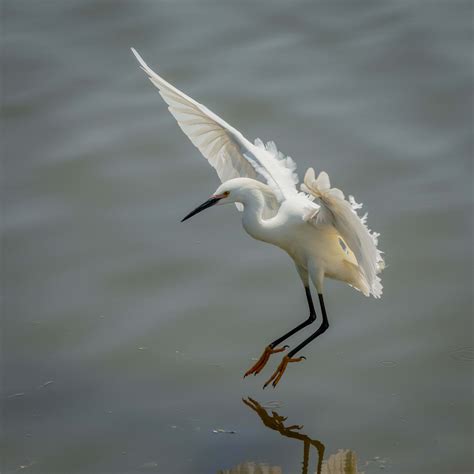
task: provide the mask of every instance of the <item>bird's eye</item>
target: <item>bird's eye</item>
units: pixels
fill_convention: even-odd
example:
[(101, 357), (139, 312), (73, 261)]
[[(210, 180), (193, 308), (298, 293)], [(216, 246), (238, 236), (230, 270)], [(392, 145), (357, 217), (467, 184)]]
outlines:
[(225, 191), (223, 194), (225, 195), (223, 196), (227, 196), (225, 197), (229, 196), (230, 192), (229, 191)]

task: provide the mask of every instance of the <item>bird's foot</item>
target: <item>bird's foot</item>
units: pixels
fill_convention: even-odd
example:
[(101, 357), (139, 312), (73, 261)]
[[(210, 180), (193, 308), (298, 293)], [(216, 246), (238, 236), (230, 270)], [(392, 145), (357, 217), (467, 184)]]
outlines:
[(281, 352), (287, 349), (289, 346), (286, 345), (280, 348), (272, 348), (269, 344), (265, 349), (263, 353), (257, 362), (244, 374), (244, 378), (251, 374), (257, 375), (264, 367), (272, 354)]
[(263, 385), (264, 390), (271, 382), (274, 388), (275, 388), (278, 383), (286, 370), (287, 366), (290, 362), (299, 362), (306, 359), (303, 356), (295, 358), (292, 358), (288, 356), (284, 356), (281, 362), (276, 370), (267, 382)]

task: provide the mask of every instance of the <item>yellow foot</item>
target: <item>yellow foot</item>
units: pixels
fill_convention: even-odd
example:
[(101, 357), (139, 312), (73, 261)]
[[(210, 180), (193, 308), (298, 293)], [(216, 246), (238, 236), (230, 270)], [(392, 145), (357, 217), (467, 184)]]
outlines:
[(272, 354), (281, 352), (290, 346), (285, 345), (281, 348), (274, 349), (270, 346), (267, 346), (258, 361), (244, 374), (244, 378), (251, 374), (257, 375), (264, 367)]
[(306, 359), (304, 358), (306, 357), (291, 358), (287, 356), (284, 356), (281, 362), (276, 370), (270, 378), (263, 386), (264, 390), (271, 382), (274, 388), (275, 387), (276, 387), (287, 367), (288, 363), (293, 362), (299, 362)]

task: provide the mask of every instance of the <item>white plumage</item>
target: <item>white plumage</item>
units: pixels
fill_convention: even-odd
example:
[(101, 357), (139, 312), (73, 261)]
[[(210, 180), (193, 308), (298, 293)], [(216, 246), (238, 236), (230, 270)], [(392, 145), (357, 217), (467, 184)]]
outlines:
[(382, 285), (378, 274), (385, 266), (377, 245), (378, 234), (370, 232), (366, 225), (366, 216), (359, 217), (356, 210), (361, 207), (351, 195), (347, 201), (342, 190), (331, 188), (328, 174), (322, 171), (317, 178), (312, 167), (307, 170), (301, 190), (297, 189), (298, 180), (294, 161), (280, 153), (273, 141), (264, 145), (260, 139), (256, 139), (254, 144), (245, 138), (241, 133), (211, 111), (171, 85), (150, 69), (137, 52), (131, 49), (151, 81), (156, 86), (182, 130), (215, 169), (222, 183), (208, 200), (185, 217), (183, 221), (211, 206), (233, 203), (243, 212), (242, 223), (246, 232), (256, 239), (276, 245), (288, 253), (295, 263), (299, 275), (304, 285), (310, 313), (308, 319), (268, 345), (260, 358), (244, 375), (258, 374), (264, 367), (272, 354), (284, 351), (287, 346), (277, 348), (279, 344), (317, 319), (309, 285), (310, 278), (317, 289), (322, 317), (322, 322), (318, 329), (283, 358), (277, 369), (265, 384), (264, 389), (270, 382), (275, 388), (290, 362), (299, 362), (305, 357), (293, 357), (313, 340), (327, 330), (329, 326), (323, 295), (323, 282), (326, 277), (342, 281), (361, 291), (364, 295), (379, 298), (382, 293)]
[(258, 138), (253, 144), (237, 130), (211, 111), (170, 84), (149, 68), (136, 50), (132, 48), (134, 54), (151, 81), (157, 88), (183, 131), (214, 168), (222, 182), (215, 195), (230, 194), (216, 204), (235, 203), (240, 211), (244, 210), (243, 225), (247, 232), (254, 237), (281, 247), (293, 258), (303, 282), (308, 285), (308, 273), (320, 293), (325, 276), (346, 282), (368, 296), (381, 297), (382, 286), (378, 273), (383, 269), (384, 263), (377, 245), (377, 234), (370, 232), (365, 223), (366, 217), (360, 218), (357, 213), (359, 206), (351, 195), (348, 202), (341, 190), (331, 187), (328, 174), (322, 171), (317, 178), (312, 167), (307, 170), (300, 192), (297, 188), (298, 180), (294, 161), (280, 153), (272, 141), (265, 145)]
[(361, 284), (359, 288), (366, 295), (371, 294), (376, 298), (381, 296), (382, 292), (381, 280), (377, 275), (385, 266), (380, 252), (377, 247), (378, 241), (378, 234), (372, 233), (365, 224), (366, 215), (361, 219), (355, 211), (363, 205), (357, 204), (351, 195), (349, 202), (345, 200), (344, 194), (340, 189), (330, 187), (330, 180), (326, 172), (321, 172), (316, 179), (313, 168), (309, 168), (306, 173), (302, 189), (318, 198), (321, 206), (318, 210), (307, 215), (305, 219), (316, 227), (327, 225), (335, 228), (353, 253), (357, 261), (361, 279)]
[[(233, 178), (244, 177), (266, 181), (270, 185), (277, 196), (282, 199), (296, 193), (295, 185), (298, 181), (294, 170), (296, 166), (291, 158), (279, 154), (273, 142), (269, 142), (266, 148), (258, 138), (254, 144), (250, 142), (237, 130), (204, 106), (177, 89), (162, 78), (149, 67), (134, 48), (131, 49), (134, 54), (151, 81), (158, 89), (160, 94), (168, 105), (168, 109), (177, 121), (179, 126), (192, 142), (215, 169), (221, 181), (225, 182)], [(241, 206), (237, 207), (242, 210)]]

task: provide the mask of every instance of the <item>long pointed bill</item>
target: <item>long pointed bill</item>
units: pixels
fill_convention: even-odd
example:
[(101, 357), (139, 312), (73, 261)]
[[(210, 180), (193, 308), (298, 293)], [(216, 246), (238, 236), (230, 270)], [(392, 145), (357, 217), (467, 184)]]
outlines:
[(226, 196), (223, 195), (219, 196), (213, 196), (205, 202), (191, 212), (182, 219), (181, 222), (183, 222), (195, 215), (208, 208), (214, 205), (221, 199)]

